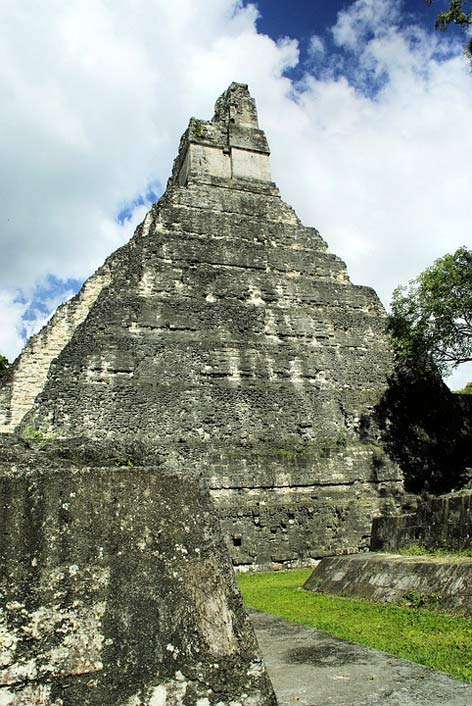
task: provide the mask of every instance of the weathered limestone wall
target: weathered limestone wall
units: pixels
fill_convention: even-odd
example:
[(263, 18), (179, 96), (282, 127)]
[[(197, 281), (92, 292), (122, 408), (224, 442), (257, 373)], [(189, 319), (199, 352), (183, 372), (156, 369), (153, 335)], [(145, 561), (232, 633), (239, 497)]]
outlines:
[(233, 178), (251, 178), (271, 182), (269, 156), (258, 152), (233, 147), (229, 149), (220, 148), (208, 145), (194, 144), (189, 144), (187, 153), (178, 176), (179, 185), (185, 185), (190, 177), (196, 174), (228, 179)]
[(37, 395), (44, 387), (51, 363), (70, 340), (75, 330), (85, 319), (100, 293), (110, 282), (110, 264), (107, 262), (93, 275), (87, 280), (78, 294), (70, 300), (61, 305), (47, 324), (42, 328), (40, 332), (29, 339), (21, 355), (12, 367), (10, 374), (2, 382), (0, 389), (0, 433), (13, 433), (32, 406)]
[(258, 652), (256, 642), (243, 607), (230, 562), (207, 492), (198, 480), (173, 469), (175, 462), (149, 467), (99, 467), (79, 465), (35, 453), (3, 448), (0, 474), (0, 704), (7, 706), (185, 706), (275, 706), (275, 699)]
[(235, 469), (234, 464), (225, 460), (203, 464), (211, 470), (208, 480), (234, 562), (238, 567), (263, 567), (275, 562), (290, 566), (303, 565), (322, 556), (358, 552), (369, 548), (372, 520), (373, 516), (396, 510), (396, 501), (401, 504), (403, 497), (403, 488), (398, 469), (385, 457), (372, 464), (372, 449), (358, 445), (357, 447), (322, 449), (311, 446), (298, 453), (272, 449), (250, 455), (247, 451), (243, 468)]
[(444, 548), (460, 549), (472, 547), (472, 491), (461, 491), (463, 492), (420, 500), (417, 512), (403, 515), (376, 518), (373, 523), (372, 530), (371, 547), (373, 551), (392, 551), (415, 544), (431, 549)]
[(316, 567), (303, 587), (307, 590), (341, 596), (365, 598), (390, 603), (405, 603), (418, 607), (423, 606), (440, 607), (444, 609), (472, 615), (472, 559), (459, 559), (428, 557), (402, 556), (391, 554), (361, 554), (341, 557), (324, 557)]

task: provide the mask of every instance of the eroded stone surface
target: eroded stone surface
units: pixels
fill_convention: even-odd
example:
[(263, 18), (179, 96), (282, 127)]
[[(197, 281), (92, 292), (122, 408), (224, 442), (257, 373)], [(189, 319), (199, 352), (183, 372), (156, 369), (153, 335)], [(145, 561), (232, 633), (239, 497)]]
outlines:
[[(32, 406), (37, 395), (43, 388), (52, 361), (69, 341), (77, 327), (84, 321), (91, 307), (102, 290), (110, 282), (110, 262), (107, 261), (94, 275), (88, 279), (80, 291), (73, 299), (62, 304), (51, 319), (40, 332), (29, 339), (22, 353), (15, 362), (5, 383), (0, 389), (0, 433), (13, 433)], [(119, 251), (110, 260), (118, 261)]]
[(175, 459), (156, 459), (147, 467), (85, 465), (83, 459), (68, 460), (66, 448), (36, 453), (10, 446), (1, 449), (3, 461), (0, 465), (0, 704), (54, 706), (274, 706), (275, 702), (234, 578), (231, 564), (208, 495), (200, 481)]

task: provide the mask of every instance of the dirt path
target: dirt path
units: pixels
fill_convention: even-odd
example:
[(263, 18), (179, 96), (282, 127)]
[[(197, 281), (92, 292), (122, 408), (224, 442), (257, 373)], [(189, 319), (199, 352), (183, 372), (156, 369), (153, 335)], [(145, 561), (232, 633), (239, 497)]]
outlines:
[(472, 706), (472, 685), (455, 679), (435, 670), (400, 659), (379, 651), (343, 641), (320, 632), (276, 617), (254, 611), (249, 612), (280, 706)]

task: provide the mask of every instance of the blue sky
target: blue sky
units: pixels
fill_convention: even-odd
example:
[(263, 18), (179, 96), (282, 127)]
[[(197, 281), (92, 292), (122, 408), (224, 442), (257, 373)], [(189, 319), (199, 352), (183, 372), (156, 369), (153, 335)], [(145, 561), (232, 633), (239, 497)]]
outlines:
[[(310, 40), (314, 34), (321, 37), (327, 46), (328, 52), (340, 49), (334, 46), (331, 28), (335, 25), (338, 13), (350, 7), (353, 3), (348, 0), (284, 0), (280, 1), (268, 0), (258, 0), (257, 5), (260, 15), (257, 21), (258, 29), (275, 40), (288, 36), (296, 38), (299, 42), (300, 56), (300, 64), (290, 73), (297, 78), (303, 74), (303, 66), (310, 61)], [(407, 27), (413, 23), (418, 24), (426, 30), (433, 31), (437, 15), (448, 7), (448, 0), (438, 0), (430, 6), (423, 0), (406, 0), (402, 4), (402, 10), (396, 20), (400, 27)], [(449, 32), (455, 36), (462, 36), (462, 30), (451, 25)]]
[(137, 195), (123, 204), (116, 215), (116, 221), (121, 225), (132, 220), (134, 211), (139, 207), (144, 206), (148, 208), (159, 199), (163, 192), (162, 185), (157, 181), (148, 184), (145, 193)]
[[(348, 0), (284, 0), (280, 1), (268, 0), (259, 0), (257, 4), (260, 15), (258, 22), (258, 28), (263, 32), (276, 39), (286, 36), (295, 37), (301, 40), (301, 48), (306, 50), (311, 34), (329, 34), (329, 28), (335, 24), (338, 13), (353, 3)], [(438, 0), (429, 7), (423, 0), (407, 0), (403, 5), (403, 11), (399, 21), (402, 25), (411, 24), (412, 20), (418, 22), (426, 28), (433, 29), (436, 15), (448, 6), (448, 0)]]
[(135, 0), (132, 22), (127, 0), (76, 0), (63, 4), (48, 0), (29, 12), (14, 2), (1, 7), (0, 41), (4, 51), (0, 75), (3, 100), (0, 136), (3, 169), (0, 175), (1, 248), (0, 273), (0, 349), (13, 359), (29, 334), (37, 330), (60, 302), (71, 296), (108, 255), (128, 239), (166, 183), (181, 135), (191, 115), (210, 119), (215, 100), (233, 79), (248, 83), (258, 105), (260, 120), (271, 145), (273, 175), (285, 197), (306, 224), (318, 226), (333, 252), (345, 259), (353, 282), (373, 286), (387, 306), (394, 286), (407, 282), (438, 257), (469, 241), (471, 154), (472, 79), (461, 53), (465, 38), (461, 31), (435, 32), (433, 19), (448, 1), (438, 0), (430, 8), (421, 0), (307, 0), (239, 2), (232, 0)]

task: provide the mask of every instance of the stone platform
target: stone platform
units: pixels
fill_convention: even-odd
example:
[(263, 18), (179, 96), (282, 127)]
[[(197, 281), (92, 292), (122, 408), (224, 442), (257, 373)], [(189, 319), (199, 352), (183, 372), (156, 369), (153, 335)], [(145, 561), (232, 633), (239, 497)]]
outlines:
[(472, 685), (453, 678), (432, 669), (394, 657), (385, 653), (332, 637), (315, 630), (269, 615), (253, 611), (250, 615), (266, 665), (275, 690), (279, 706), (380, 706), (470, 706), (472, 702)]
[(388, 603), (398, 603), (415, 597), (426, 607), (430, 604), (445, 610), (472, 615), (472, 558), (451, 557), (412, 556), (378, 553), (364, 553), (350, 556), (326, 557), (320, 561), (303, 587), (313, 591), (355, 598), (365, 598)]

